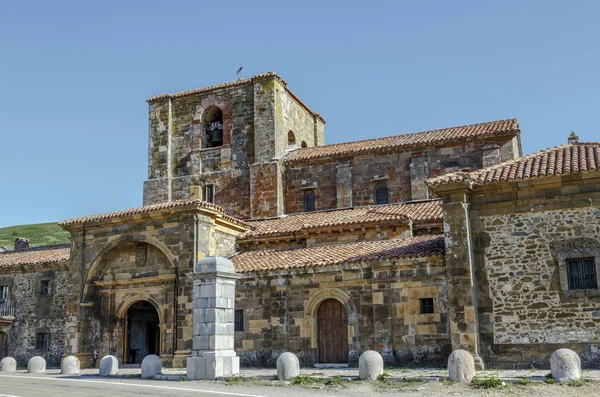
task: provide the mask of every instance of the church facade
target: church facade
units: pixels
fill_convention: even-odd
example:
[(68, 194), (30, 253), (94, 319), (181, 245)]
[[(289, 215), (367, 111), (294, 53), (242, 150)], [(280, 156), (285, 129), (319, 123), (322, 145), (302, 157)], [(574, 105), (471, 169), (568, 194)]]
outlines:
[(22, 366), (32, 355), (43, 355), (55, 366), (64, 354), (76, 354), (84, 365), (95, 366), (103, 355), (113, 354), (123, 363), (139, 363), (146, 354), (158, 354), (167, 364), (181, 368), (192, 351), (193, 290), (190, 275), (199, 259), (211, 256), (229, 257), (242, 277), (237, 281), (234, 326), (236, 352), (246, 366), (272, 366), (283, 351), (296, 352), (304, 366), (319, 364), (356, 364), (362, 350), (379, 350), (388, 364), (443, 365), (452, 349), (466, 348), (482, 363), (496, 367), (544, 366), (552, 349), (567, 346), (581, 353), (584, 366), (596, 366), (600, 316), (597, 307), (600, 266), (600, 143), (581, 143), (573, 135), (568, 144), (523, 157), (518, 121), (510, 119), (324, 146), (324, 119), (299, 99), (276, 73), (264, 73), (247, 79), (173, 94), (162, 94), (149, 99), (148, 179), (143, 186), (143, 207), (63, 221), (59, 224), (72, 234), (69, 246), (27, 248), (24, 241), (0, 255), (0, 355), (13, 355)]

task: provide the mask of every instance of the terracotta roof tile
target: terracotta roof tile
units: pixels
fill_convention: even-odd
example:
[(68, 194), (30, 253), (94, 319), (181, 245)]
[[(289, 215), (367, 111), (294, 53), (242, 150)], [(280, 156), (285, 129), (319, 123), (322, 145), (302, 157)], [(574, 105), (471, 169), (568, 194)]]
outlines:
[(328, 157), (336, 157), (399, 149), (417, 148), (426, 146), (460, 142), (469, 140), (519, 134), (520, 130), (517, 119), (509, 119), (505, 120), (494, 121), (477, 124), (454, 127), (436, 130), (426, 131), (358, 141), (305, 148), (292, 153), (283, 160), (287, 163), (293, 163)]
[(387, 222), (406, 223), (410, 220), (420, 223), (441, 222), (442, 217), (441, 204), (439, 200), (393, 204), (321, 211), (309, 212), (285, 215), (281, 217), (261, 220), (251, 220), (247, 222), (253, 229), (240, 235), (238, 239), (240, 240), (278, 235), (287, 235), (306, 230), (311, 230), (333, 226), (379, 224)]
[(215, 204), (199, 200), (189, 200), (187, 201), (177, 201), (157, 204), (118, 211), (101, 214), (70, 219), (59, 223), (60, 226), (65, 226), (90, 222), (94, 222), (114, 218), (118, 218), (138, 214), (144, 214), (167, 209), (189, 207), (189, 209), (195, 209), (202, 208), (212, 210), (218, 213), (226, 220), (235, 224), (246, 227), (250, 227), (247, 223), (241, 220), (231, 216), (225, 213), (223, 208)]
[(544, 150), (512, 160), (479, 170), (471, 172), (456, 172), (429, 179), (426, 183), (432, 187), (455, 182), (470, 182), (478, 184), (485, 184), (503, 181), (520, 180), (559, 175), (582, 173), (600, 170), (600, 143), (592, 142), (581, 142), (579, 143), (571, 143)]
[(20, 265), (26, 265), (45, 264), (65, 262), (69, 260), (70, 256), (70, 245), (54, 245), (52, 246), (46, 246), (30, 248), (25, 250), (12, 251), (8, 251), (0, 253), (0, 267), (4, 267)]
[(271, 77), (277, 79), (285, 88), (288, 93), (302, 106), (312, 115), (319, 118), (324, 122), (326, 122), (321, 115), (313, 111), (288, 88), (285, 80), (275, 72), (266, 72), (264, 73), (258, 74), (246, 79), (241, 78), (234, 81), (218, 84), (200, 88), (183, 91), (171, 94), (164, 93), (148, 98), (147, 101), (149, 103), (164, 99), (174, 99), (190, 95), (198, 94), (218, 89), (229, 88), (252, 83), (257, 80)]
[(439, 235), (424, 235), (405, 239), (400, 239), (362, 242), (319, 247), (281, 250), (264, 250), (244, 252), (230, 258), (234, 264), (237, 272), (244, 273), (258, 271), (305, 268), (350, 263), (379, 261), (389, 259), (436, 256), (442, 255), (444, 251), (444, 237)]

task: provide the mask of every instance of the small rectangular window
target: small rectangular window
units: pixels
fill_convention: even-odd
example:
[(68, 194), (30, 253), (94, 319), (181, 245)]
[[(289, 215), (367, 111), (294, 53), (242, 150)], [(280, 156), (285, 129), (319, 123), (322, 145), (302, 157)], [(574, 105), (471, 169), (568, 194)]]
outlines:
[(8, 286), (6, 285), (0, 285), (0, 302), (8, 299)]
[(567, 259), (566, 263), (568, 283), (568, 288), (571, 290), (594, 289), (598, 289), (595, 261), (595, 257), (589, 257), (587, 258), (581, 258)]
[(427, 314), (434, 313), (434, 303), (433, 298), (424, 298), (420, 299), (420, 313), (423, 314)]
[(204, 201), (211, 203), (214, 203), (214, 185), (212, 184), (205, 184), (204, 189)]
[(315, 211), (316, 205), (316, 195), (314, 191), (310, 191), (305, 193), (304, 198), (304, 211), (306, 212), (310, 212)]
[(42, 351), (48, 350), (49, 338), (49, 334), (47, 333), (38, 333), (36, 337), (36, 349), (39, 350), (44, 350)]
[(41, 283), (40, 294), (46, 296), (51, 294), (51, 281), (49, 280), (42, 280)]
[(244, 331), (244, 321), (243, 310), (235, 310), (235, 321), (234, 330), (237, 331)]

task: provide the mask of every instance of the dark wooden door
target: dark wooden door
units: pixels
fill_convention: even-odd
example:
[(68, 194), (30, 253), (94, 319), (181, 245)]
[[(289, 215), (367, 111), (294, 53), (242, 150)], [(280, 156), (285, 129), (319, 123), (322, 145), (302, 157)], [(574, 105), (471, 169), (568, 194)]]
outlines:
[(323, 302), (320, 306), (317, 312), (319, 344), (319, 361), (322, 363), (348, 363), (348, 324), (347, 313), (343, 305), (338, 301), (334, 299), (330, 299)]
[(8, 356), (8, 336), (5, 332), (0, 332), (0, 360)]

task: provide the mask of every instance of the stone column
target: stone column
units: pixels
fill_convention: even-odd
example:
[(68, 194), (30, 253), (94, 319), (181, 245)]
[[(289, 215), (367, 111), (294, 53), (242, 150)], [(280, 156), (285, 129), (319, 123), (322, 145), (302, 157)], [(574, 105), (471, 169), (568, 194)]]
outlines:
[[(444, 228), (446, 248), (446, 263), (449, 287), (448, 291), (449, 297), (450, 326), (452, 347), (453, 350), (460, 349), (466, 350), (472, 354), (477, 368), (483, 369), (483, 362), (479, 354), (479, 333), (476, 296), (475, 289), (475, 278), (472, 248), (472, 237), (469, 214), (469, 204), (466, 195), (455, 195), (461, 196), (459, 202), (443, 203), (444, 219)], [(457, 198), (453, 195), (453, 202)]]
[(415, 153), (411, 159), (410, 167), (411, 185), (411, 200), (420, 200), (429, 198), (429, 189), (425, 182), (429, 176), (429, 165), (424, 154), (422, 153)]
[(192, 356), (187, 359), (187, 380), (200, 380), (231, 376), (239, 373), (239, 359), (233, 349), (234, 345), (234, 318), (235, 282), (239, 277), (236, 273), (232, 262), (225, 258), (219, 257), (209, 257), (199, 261), (195, 267), (194, 278), (193, 348)]
[(350, 163), (345, 163), (337, 166), (336, 178), (337, 208), (343, 208), (352, 207), (352, 198), (353, 193), (352, 178), (352, 171)]

